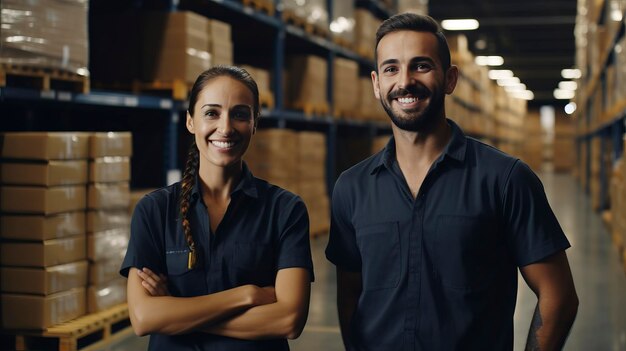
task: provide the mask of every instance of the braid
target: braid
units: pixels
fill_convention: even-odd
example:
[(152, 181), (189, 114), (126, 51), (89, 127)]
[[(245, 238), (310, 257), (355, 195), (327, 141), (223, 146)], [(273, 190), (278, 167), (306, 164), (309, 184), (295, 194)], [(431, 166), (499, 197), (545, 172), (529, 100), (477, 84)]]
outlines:
[(186, 165), (181, 184), (180, 205), (180, 216), (186, 240), (190, 250), (189, 265), (190, 270), (195, 264), (195, 244), (192, 236), (190, 223), (188, 218), (189, 202), (192, 190), (194, 185), (199, 163), (199, 151), (194, 140), (189, 149)]

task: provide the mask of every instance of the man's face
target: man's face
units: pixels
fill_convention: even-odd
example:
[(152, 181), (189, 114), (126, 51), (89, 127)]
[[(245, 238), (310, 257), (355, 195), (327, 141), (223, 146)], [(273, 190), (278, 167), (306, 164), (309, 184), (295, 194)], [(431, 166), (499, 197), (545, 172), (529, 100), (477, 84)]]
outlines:
[(400, 129), (417, 132), (427, 130), (434, 125), (438, 118), (443, 118), (444, 96), (453, 92), (456, 81), (456, 75), (444, 71), (438, 55), (438, 44), (435, 35), (427, 32), (405, 31), (398, 31), (387, 34), (380, 40), (377, 50), (378, 73), (372, 71), (372, 78), (375, 95), (379, 100), (394, 124)]

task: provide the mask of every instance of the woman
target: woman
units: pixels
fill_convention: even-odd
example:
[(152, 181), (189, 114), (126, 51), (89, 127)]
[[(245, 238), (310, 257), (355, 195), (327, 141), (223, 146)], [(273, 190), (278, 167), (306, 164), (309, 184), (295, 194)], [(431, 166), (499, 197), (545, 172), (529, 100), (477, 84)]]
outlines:
[(131, 322), (137, 336), (151, 334), (149, 350), (289, 350), (286, 338), (297, 338), (301, 332), (307, 319), (311, 281), (313, 277), (306, 208), (299, 197), (253, 176), (241, 160), (256, 129), (259, 113), (259, 98), (256, 83), (244, 69), (227, 66), (216, 66), (202, 73), (192, 87), (185, 127), (194, 137), (182, 181), (147, 195), (136, 205), (131, 224), (131, 236), (127, 253), (120, 272), (128, 278), (128, 303)]

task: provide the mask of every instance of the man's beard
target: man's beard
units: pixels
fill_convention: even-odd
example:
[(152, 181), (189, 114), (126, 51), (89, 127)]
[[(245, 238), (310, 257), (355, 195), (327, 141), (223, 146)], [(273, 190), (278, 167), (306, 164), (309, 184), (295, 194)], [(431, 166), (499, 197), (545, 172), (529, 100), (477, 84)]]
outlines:
[[(421, 132), (426, 131), (433, 127), (443, 107), (445, 96), (440, 89), (432, 92), (427, 88), (422, 85), (415, 85), (405, 88), (401, 88), (389, 93), (386, 98), (380, 99), (381, 104), (393, 123), (399, 128), (406, 131), (417, 132)], [(422, 113), (418, 114), (418, 108), (402, 111), (410, 116), (404, 118), (397, 115), (391, 107), (391, 103), (395, 98), (410, 94), (421, 100), (430, 96), (430, 101)]]

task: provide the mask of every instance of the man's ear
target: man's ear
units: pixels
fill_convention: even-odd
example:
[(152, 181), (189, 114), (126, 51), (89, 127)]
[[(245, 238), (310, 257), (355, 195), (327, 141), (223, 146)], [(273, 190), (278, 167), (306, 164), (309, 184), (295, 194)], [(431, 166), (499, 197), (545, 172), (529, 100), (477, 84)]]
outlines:
[(186, 117), (186, 126), (188, 130), (191, 134), (195, 134), (194, 127), (193, 119), (187, 110)]
[(459, 70), (457, 66), (455, 65), (451, 65), (449, 69), (446, 71), (445, 76), (445, 92), (448, 96), (454, 92), (458, 79), (459, 74)]
[(380, 93), (378, 81), (378, 76), (376, 72), (377, 71), (372, 71), (371, 74), (372, 83), (375, 97), (380, 100)]

